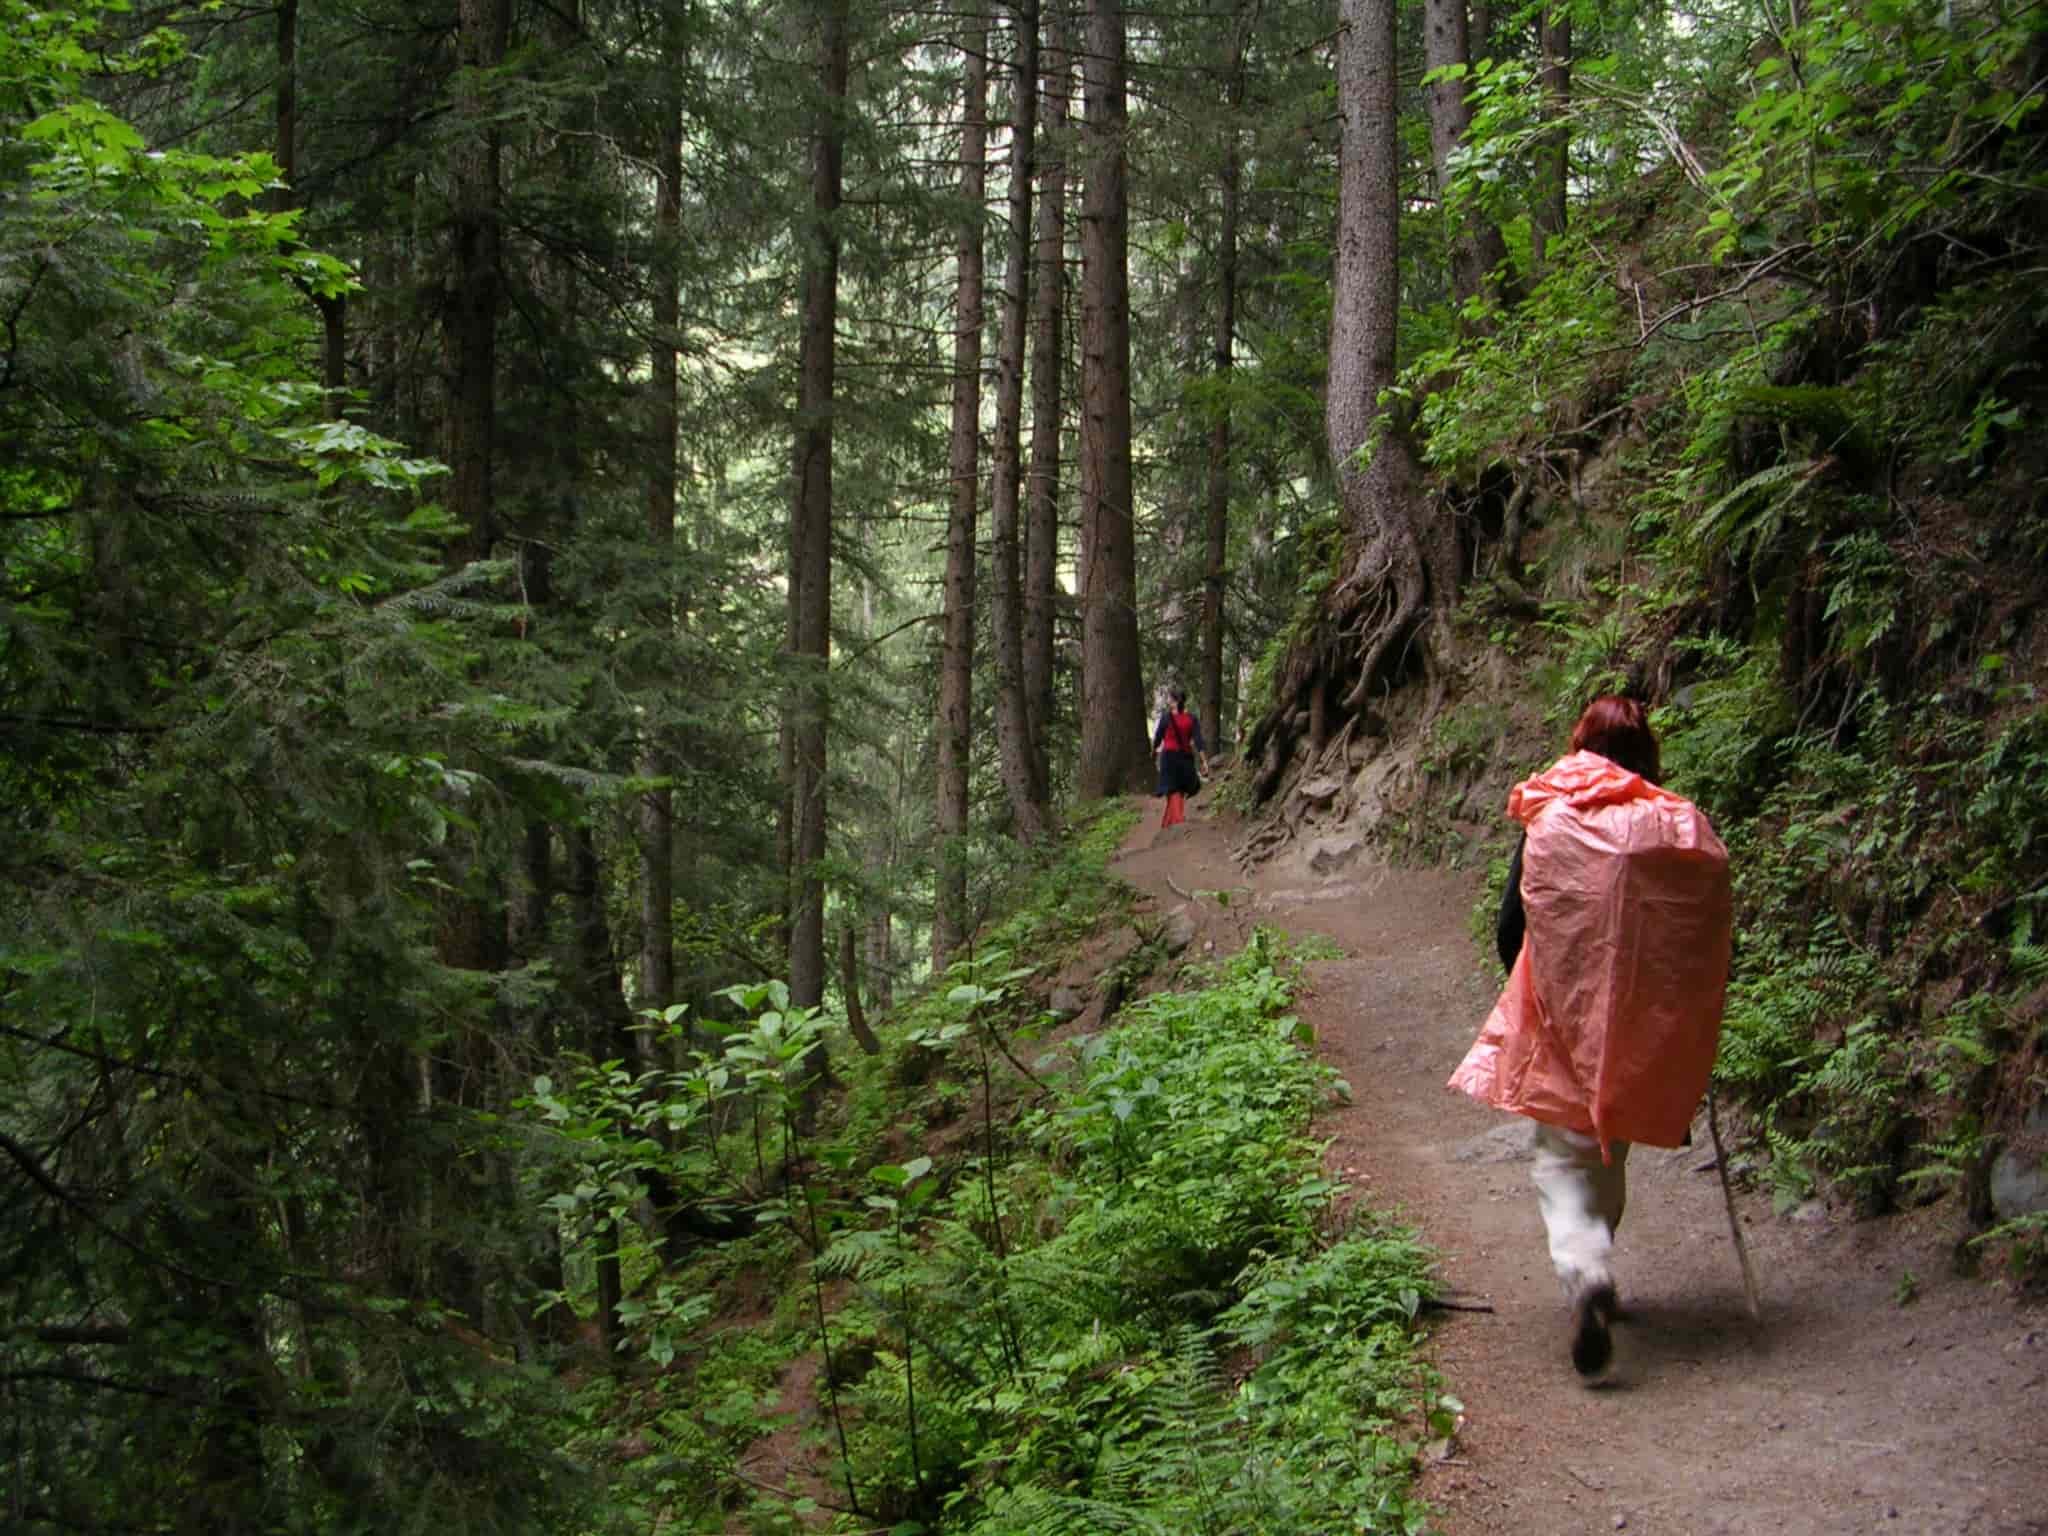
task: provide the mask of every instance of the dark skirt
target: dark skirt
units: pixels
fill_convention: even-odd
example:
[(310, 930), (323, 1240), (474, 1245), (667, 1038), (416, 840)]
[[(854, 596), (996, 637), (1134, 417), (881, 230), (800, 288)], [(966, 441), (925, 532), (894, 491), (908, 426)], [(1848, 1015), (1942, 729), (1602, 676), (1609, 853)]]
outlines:
[(1155, 797), (1176, 793), (1191, 795), (1198, 793), (1201, 787), (1195, 756), (1190, 752), (1167, 750), (1159, 755), (1160, 773), (1157, 787), (1154, 792)]

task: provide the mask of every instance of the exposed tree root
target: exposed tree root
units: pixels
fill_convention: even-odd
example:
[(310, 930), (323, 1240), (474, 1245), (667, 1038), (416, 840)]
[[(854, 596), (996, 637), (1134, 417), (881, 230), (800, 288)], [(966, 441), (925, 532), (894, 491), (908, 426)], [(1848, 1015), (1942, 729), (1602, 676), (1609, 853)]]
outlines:
[(1418, 560), (1411, 571), (1405, 561), (1382, 576), (1383, 581), (1391, 580), (1394, 590), (1395, 607), (1391, 618), (1378, 625), (1377, 631), (1366, 644), (1363, 660), (1357, 680), (1343, 698), (1341, 707), (1347, 715), (1354, 714), (1363, 707), (1371, 689), (1381, 678), (1382, 671), (1396, 647), (1406, 642), (1421, 618), (1424, 606), (1425, 580)]

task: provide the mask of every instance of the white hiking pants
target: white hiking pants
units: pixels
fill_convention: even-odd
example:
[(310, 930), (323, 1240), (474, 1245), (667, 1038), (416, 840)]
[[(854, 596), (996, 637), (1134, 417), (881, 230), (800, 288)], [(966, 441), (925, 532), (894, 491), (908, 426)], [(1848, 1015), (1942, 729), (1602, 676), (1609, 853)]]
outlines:
[(1603, 1163), (1598, 1141), (1590, 1136), (1535, 1121), (1533, 1177), (1546, 1230), (1551, 1260), (1568, 1299), (1574, 1301), (1588, 1290), (1613, 1283), (1609, 1261), (1614, 1235), (1622, 1217), (1626, 1194), (1625, 1163), (1630, 1144), (1620, 1141), (1611, 1142), (1612, 1163)]

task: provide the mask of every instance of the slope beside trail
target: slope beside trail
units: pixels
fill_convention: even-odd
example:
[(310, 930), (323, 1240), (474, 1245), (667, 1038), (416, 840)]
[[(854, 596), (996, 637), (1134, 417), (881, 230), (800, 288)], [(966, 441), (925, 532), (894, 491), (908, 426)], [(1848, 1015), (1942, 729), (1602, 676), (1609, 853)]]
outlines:
[(1762, 1287), (1762, 1322), (1751, 1323), (1703, 1124), (1689, 1150), (1636, 1149), (1629, 1162), (1629, 1202), (1616, 1253), (1625, 1320), (1616, 1327), (1616, 1366), (1596, 1385), (1583, 1384), (1567, 1362), (1568, 1327), (1530, 1185), (1526, 1125), (1443, 1088), (1494, 998), (1466, 925), (1480, 886), (1476, 872), (1384, 868), (1365, 855), (1332, 876), (1283, 859), (1247, 877), (1230, 859), (1231, 827), (1199, 800), (1185, 826), (1159, 831), (1156, 800), (1110, 867), (1164, 909), (1186, 904), (1199, 923), (1196, 947), (1232, 951), (1255, 923), (1335, 940), (1344, 958), (1311, 964), (1298, 1008), (1355, 1098), (1320, 1121), (1330, 1163), (1373, 1205), (1396, 1213), (1440, 1253), (1443, 1283), (1462, 1302), (1494, 1310), (1450, 1312), (1434, 1329), (1428, 1353), (1466, 1413), (1451, 1456), (1422, 1478), (1442, 1536), (1626, 1531), (1635, 1536), (1881, 1532), (1967, 1536), (2048, 1536), (2048, 1310), (1953, 1273), (1951, 1216), (1859, 1221), (1814, 1203), (1781, 1217), (1764, 1194), (1737, 1192), (1738, 1206)]

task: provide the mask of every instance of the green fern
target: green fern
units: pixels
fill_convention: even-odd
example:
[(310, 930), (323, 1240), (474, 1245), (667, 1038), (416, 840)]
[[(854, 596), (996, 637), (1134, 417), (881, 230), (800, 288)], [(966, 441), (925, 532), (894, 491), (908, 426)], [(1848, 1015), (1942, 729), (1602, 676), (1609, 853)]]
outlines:
[(1803, 459), (1778, 463), (1749, 476), (1702, 511), (1693, 522), (1689, 535), (1702, 555), (1728, 554), (1737, 557), (1770, 546), (1787, 525), (1790, 508), (1827, 464), (1823, 459)]
[(1145, 1511), (1111, 1500), (1081, 1496), (1033, 1486), (997, 1489), (988, 1500), (986, 1513), (968, 1529), (970, 1536), (1094, 1536), (1098, 1533), (1134, 1533), (1138, 1536), (1180, 1536), (1173, 1529)]
[(2017, 1276), (2037, 1278), (2048, 1271), (2048, 1212), (2035, 1212), (2010, 1218), (1969, 1240), (1969, 1248), (1977, 1248), (2000, 1244), (2008, 1246), (2010, 1267)]
[(1889, 546), (1875, 533), (1864, 529), (1835, 542), (1827, 553), (1827, 569), (1832, 576), (1823, 619), (1834, 625), (1840, 649), (1853, 659), (1863, 657), (1896, 627), (1905, 584), (1898, 560)]

